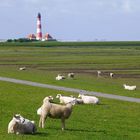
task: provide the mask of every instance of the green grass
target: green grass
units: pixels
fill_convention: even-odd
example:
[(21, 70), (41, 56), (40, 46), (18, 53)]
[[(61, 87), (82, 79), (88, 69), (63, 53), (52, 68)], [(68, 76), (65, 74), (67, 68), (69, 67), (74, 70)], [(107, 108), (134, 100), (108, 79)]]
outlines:
[[(140, 97), (140, 81), (139, 83), (140, 75), (140, 50), (137, 50), (135, 47), (127, 48), (127, 46), (120, 48), (120, 46), (115, 46), (111, 48), (106, 46), (102, 48), (88, 47), (52, 47), (48, 48), (40, 47), (11, 47), (5, 46), (7, 47), (0, 47), (0, 76), (4, 76), (21, 79), (34, 81), (38, 82), (51, 84), (64, 86), (96, 91), (101, 92), (134, 97)], [(65, 75), (69, 72), (75, 72), (76, 76), (75, 80), (68, 80), (56, 82), (55, 79), (56, 76), (59, 72)], [(122, 86), (124, 83), (132, 85), (137, 85), (137, 91), (128, 91), (124, 90)], [(103, 78), (98, 79), (96, 75), (96, 70), (100, 70), (104, 72)], [(27, 71), (18, 71), (19, 66), (27, 66)], [(116, 76), (113, 80), (109, 78), (109, 72), (114, 72)]]
[(10, 43), (12, 42), (8, 43), (9, 42), (4, 43), (0, 43), (0, 46), (24, 46), (31, 47), (29, 46), (34, 47), (34, 46), (39, 47), (64, 47), (62, 46), (67, 47), (86, 47), (84, 46), (89, 47), (96, 47), (94, 48), (98, 47), (103, 48), (107, 46), (108, 47), (115, 48), (113, 47), (118, 47), (122, 48), (126, 47), (127, 48), (131, 48), (131, 46), (136, 47), (134, 48), (140, 49), (139, 47), (140, 45), (140, 41), (114, 41), (110, 42), (112, 41), (108, 42), (67, 42), (51, 41), (42, 42), (38, 41), (39, 42), (34, 41), (36, 42), (14, 42)]
[[(35, 43), (0, 43), (0, 76), (2, 76), (49, 84), (82, 89), (106, 93), (140, 98), (140, 42), (84, 42), (80, 43), (70, 42), (71, 43), (63, 42), (48, 42), (46, 43), (39, 42)], [(19, 113), (26, 117), (26, 118), (34, 120), (38, 125), (39, 116), (36, 115), (37, 108), (40, 107), (42, 100), (45, 96), (51, 95), (55, 97), (58, 93), (67, 95), (76, 94), (66, 92), (28, 86), (4, 82), (0, 81), (0, 115), (1, 113), (0, 122), (0, 139), (6, 140), (19, 139), (28, 139), (32, 140), (37, 139), (65, 139), (69, 140), (78, 139), (85, 140), (92, 139), (99, 140), (103, 139), (112, 140), (139, 140), (140, 138), (139, 118), (140, 114), (139, 110), (140, 104), (100, 98), (101, 104), (99, 105), (78, 105), (74, 106), (72, 115), (66, 123), (66, 131), (62, 132), (60, 128), (60, 120), (48, 119), (45, 126), (45, 129), (38, 128), (38, 133), (35, 135), (19, 135), (19, 136), (7, 134), (7, 126), (14, 113)], [(75, 72), (76, 76), (75, 79), (66, 79), (63, 81), (56, 81), (55, 78), (58, 73), (63, 73), (66, 77), (68, 72)], [(124, 83), (132, 85), (137, 85), (137, 91), (125, 91), (122, 86)], [(103, 74), (102, 78), (97, 78), (96, 70), (101, 70)], [(115, 72), (115, 78), (111, 79), (109, 77), (109, 72)], [(26, 66), (28, 70), (22, 71), (17, 69), (22, 66)], [(58, 104), (58, 99), (54, 101)]]
[[(19, 113), (28, 118), (35, 121), (38, 125), (39, 116), (36, 115), (36, 111), (38, 107), (40, 107), (42, 99), (46, 96), (51, 95), (55, 97), (57, 93), (65, 94), (68, 95), (72, 93), (60, 92), (53, 90), (51, 90), (40, 88), (15, 84), (4, 82), (0, 82), (0, 115), (1, 113), (0, 122), (1, 125), (0, 130), (0, 139), (10, 140), (15, 139), (34, 139), (32, 140), (41, 139), (66, 139), (70, 140), (75, 139), (79, 139), (83, 140), (88, 139), (103, 139), (120, 140), (124, 139), (129, 140), (133, 139), (138, 140), (140, 137), (139, 119), (140, 111), (139, 113), (140, 104), (134, 103), (125, 102), (100, 98), (102, 104), (98, 105), (78, 105), (74, 106), (72, 115), (66, 122), (66, 130), (62, 133), (61, 128), (60, 120), (50, 119), (49, 117), (45, 125), (45, 129), (38, 128), (38, 133), (35, 135), (26, 135), (22, 136), (22, 135), (16, 136), (18, 135), (7, 134), (7, 126), (14, 113)], [(55, 103), (59, 101), (55, 99)]]

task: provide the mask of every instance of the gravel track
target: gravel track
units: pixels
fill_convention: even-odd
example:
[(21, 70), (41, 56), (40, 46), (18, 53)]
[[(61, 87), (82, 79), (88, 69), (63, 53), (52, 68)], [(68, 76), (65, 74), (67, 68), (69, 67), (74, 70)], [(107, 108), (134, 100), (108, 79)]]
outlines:
[(134, 102), (140, 103), (140, 98), (136, 98), (123, 96), (116, 95), (103, 93), (91, 91), (84, 90), (80, 89), (70, 88), (60, 86), (56, 86), (47, 84), (43, 84), (35, 82), (34, 82), (23, 80), (16, 79), (4, 77), (0, 77), (0, 81), (4, 81), (9, 82), (20, 84), (28, 85), (38, 87), (53, 89), (58, 90), (70, 92), (76, 93), (80, 93), (94, 95), (100, 97), (108, 98), (113, 99), (125, 101)]

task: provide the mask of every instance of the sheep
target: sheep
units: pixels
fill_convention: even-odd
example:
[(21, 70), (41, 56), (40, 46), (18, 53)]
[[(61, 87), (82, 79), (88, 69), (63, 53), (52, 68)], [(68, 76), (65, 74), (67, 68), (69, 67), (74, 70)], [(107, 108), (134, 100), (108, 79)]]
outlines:
[(72, 96), (71, 97), (65, 96), (60, 95), (62, 94), (57, 94), (56, 98), (59, 98), (61, 104), (66, 104), (74, 100), (76, 99)]
[(65, 76), (62, 76), (61, 74), (58, 74), (57, 78), (56, 76), (56, 80), (61, 80), (65, 79)]
[(97, 97), (93, 96), (86, 96), (82, 94), (78, 94), (80, 95), (77, 97), (82, 99), (84, 104), (98, 104), (99, 103), (99, 99)]
[(136, 90), (136, 85), (130, 86), (125, 84), (123, 85), (124, 89), (129, 90)]
[(101, 77), (101, 71), (97, 71), (97, 76), (100, 77)]
[(47, 98), (43, 101), (43, 105), (41, 107), (41, 113), (39, 123), (39, 127), (40, 127), (44, 128), (44, 124), (47, 117), (58, 119), (61, 119), (62, 126), (62, 130), (66, 129), (65, 128), (65, 119), (68, 119), (70, 116), (72, 112), (72, 107), (75, 103), (75, 101), (73, 101), (65, 105), (61, 105), (52, 103), (50, 103), (49, 98)]
[(26, 70), (26, 67), (20, 67), (19, 70), (21, 71), (22, 70)]
[(34, 122), (35, 121), (31, 121), (22, 117), (20, 114), (17, 114), (13, 116), (13, 119), (9, 122), (8, 127), (8, 133), (23, 134), (34, 134), (35, 133), (37, 129), (36, 130), (36, 126)]
[(68, 78), (74, 78), (75, 74), (73, 73), (68, 73)]
[(109, 74), (112, 79), (114, 77), (114, 73), (111, 73)]

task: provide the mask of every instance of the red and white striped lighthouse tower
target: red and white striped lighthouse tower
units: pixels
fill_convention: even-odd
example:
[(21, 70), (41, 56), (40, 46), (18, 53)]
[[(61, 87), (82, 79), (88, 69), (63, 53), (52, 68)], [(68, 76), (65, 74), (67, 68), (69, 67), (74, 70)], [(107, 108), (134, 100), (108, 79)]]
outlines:
[(42, 36), (41, 25), (41, 15), (42, 14), (38, 13), (37, 20), (37, 30), (36, 39), (38, 40), (42, 40)]

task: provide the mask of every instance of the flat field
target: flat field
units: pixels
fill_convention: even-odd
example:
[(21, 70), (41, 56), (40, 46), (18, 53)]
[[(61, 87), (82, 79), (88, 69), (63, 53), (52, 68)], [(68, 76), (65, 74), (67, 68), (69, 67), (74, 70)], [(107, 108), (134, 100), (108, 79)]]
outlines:
[[(0, 44), (0, 76), (8, 77), (27, 80), (55, 85), (84, 89), (91, 91), (96, 91), (106, 93), (140, 98), (140, 43), (128, 43), (126, 44), (122, 43), (109, 45), (107, 44), (88, 44), (72, 45), (65, 44), (66, 46), (62, 44), (57, 46), (56, 44), (47, 45), (47, 44), (29, 45), (25, 43), (23, 44)], [(7, 134), (7, 126), (14, 113), (19, 113), (28, 118), (34, 120), (35, 120), (38, 125), (39, 116), (36, 115), (36, 110), (41, 104), (42, 100), (45, 96), (52, 95), (55, 97), (58, 93), (69, 95), (73, 94), (71, 93), (46, 89), (21, 85), (5, 82), (0, 82), (0, 112), (1, 116), (0, 121), (1, 126), (0, 131), (0, 139), (53, 139), (110, 139), (119, 140), (140, 139), (140, 130), (139, 125), (140, 119), (140, 104), (100, 98), (100, 105), (78, 105), (74, 106), (72, 117), (66, 121), (66, 131), (61, 132), (59, 120), (48, 119), (44, 130), (38, 128), (38, 133), (35, 135), (20, 136), (10, 135)], [(66, 79), (62, 81), (56, 81), (55, 78), (59, 72), (60, 73), (66, 76), (70, 71), (75, 73), (75, 79)], [(124, 83), (131, 85), (137, 85), (137, 90), (133, 91), (127, 91), (122, 88)], [(97, 75), (97, 70), (102, 70), (102, 77), (98, 78)], [(25, 65), (27, 69), (24, 71), (19, 71), (19, 67), (21, 67)], [(115, 74), (112, 79), (108, 76), (111, 71)], [(74, 97), (78, 95), (73, 93)], [(55, 98), (55, 102), (59, 102)]]

